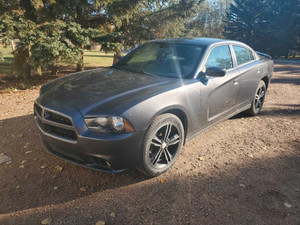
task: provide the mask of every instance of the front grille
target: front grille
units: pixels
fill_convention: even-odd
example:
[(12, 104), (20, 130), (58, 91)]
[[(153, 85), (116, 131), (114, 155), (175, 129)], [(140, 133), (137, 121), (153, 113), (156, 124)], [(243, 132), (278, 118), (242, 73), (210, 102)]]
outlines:
[(42, 116), (42, 109), (39, 105), (35, 104), (34, 105), (34, 111), (35, 115), (38, 114), (41, 118)]
[(44, 110), (44, 118), (47, 120), (53, 121), (54, 122), (63, 124), (67, 125), (72, 126), (72, 124), (70, 120), (70, 119), (67, 118), (58, 114), (56, 114), (50, 111), (46, 110)]
[(37, 123), (41, 130), (48, 134), (57, 138), (64, 139), (68, 141), (75, 141), (77, 140), (77, 136), (71, 120), (66, 116), (65, 116), (60, 113), (50, 110), (39, 105), (35, 103), (34, 108), (34, 115), (35, 113)]
[(44, 125), (42, 125), (44, 129), (43, 129), (44, 131), (53, 135), (56, 135), (70, 139), (76, 139), (76, 135), (75, 131), (59, 127), (53, 126), (49, 124), (45, 123), (42, 124)]

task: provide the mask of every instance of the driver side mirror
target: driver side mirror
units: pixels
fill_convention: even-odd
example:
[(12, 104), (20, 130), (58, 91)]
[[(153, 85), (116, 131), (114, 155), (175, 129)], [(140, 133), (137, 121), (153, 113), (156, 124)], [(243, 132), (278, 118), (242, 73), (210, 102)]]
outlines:
[(226, 72), (226, 70), (224, 68), (220, 67), (207, 67), (206, 70), (205, 75), (210, 76), (217, 77), (221, 77), (225, 76)]

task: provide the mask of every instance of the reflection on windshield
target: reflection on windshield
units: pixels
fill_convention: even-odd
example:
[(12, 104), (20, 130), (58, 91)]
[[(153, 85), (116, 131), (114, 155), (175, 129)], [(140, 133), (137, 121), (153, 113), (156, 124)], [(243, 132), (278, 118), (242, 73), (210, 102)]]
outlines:
[(183, 78), (187, 77), (195, 71), (198, 64), (199, 64), (204, 48), (203, 46), (199, 46), (184, 44), (151, 42), (145, 44), (120, 60), (114, 67), (121, 70), (163, 76), (170, 77)]

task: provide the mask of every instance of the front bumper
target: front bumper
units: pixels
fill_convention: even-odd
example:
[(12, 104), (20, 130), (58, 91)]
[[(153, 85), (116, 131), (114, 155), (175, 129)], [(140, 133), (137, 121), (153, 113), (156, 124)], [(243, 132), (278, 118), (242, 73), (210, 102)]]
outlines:
[[(144, 134), (144, 132), (138, 132), (136, 131), (131, 133), (111, 135), (95, 133), (88, 130), (84, 122), (83, 116), (78, 112), (74, 111), (67, 106), (57, 102), (49, 101), (45, 101), (47, 104), (36, 102), (37, 105), (42, 108), (42, 112), (50, 110), (51, 112), (63, 115), (71, 120), (72, 124), (71, 128), (76, 137), (71, 139), (67, 137), (58, 135), (46, 129), (44, 125), (51, 125), (59, 126), (59, 124), (49, 121), (45, 118), (43, 113), (39, 114), (35, 112), (35, 120), (40, 132), (40, 137), (43, 144), (50, 153), (66, 160), (82, 166), (97, 170), (115, 173), (136, 168), (138, 156)], [(66, 124), (61, 127), (65, 128)]]

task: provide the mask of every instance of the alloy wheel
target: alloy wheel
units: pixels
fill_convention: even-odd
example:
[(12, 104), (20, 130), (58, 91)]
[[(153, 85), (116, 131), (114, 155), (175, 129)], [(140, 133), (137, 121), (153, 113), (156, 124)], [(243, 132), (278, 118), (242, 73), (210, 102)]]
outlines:
[(149, 152), (149, 158), (151, 163), (153, 167), (158, 168), (162, 168), (168, 166), (173, 160), (174, 159), (177, 152), (180, 148), (181, 135), (179, 129), (175, 126), (171, 124), (167, 124), (162, 126), (162, 127), (158, 129), (151, 141)]
[(265, 88), (262, 84), (258, 89), (256, 94), (255, 96), (254, 107), (255, 105), (255, 110), (259, 110), (257, 111), (261, 110), (261, 109), (263, 105), (265, 94)]

